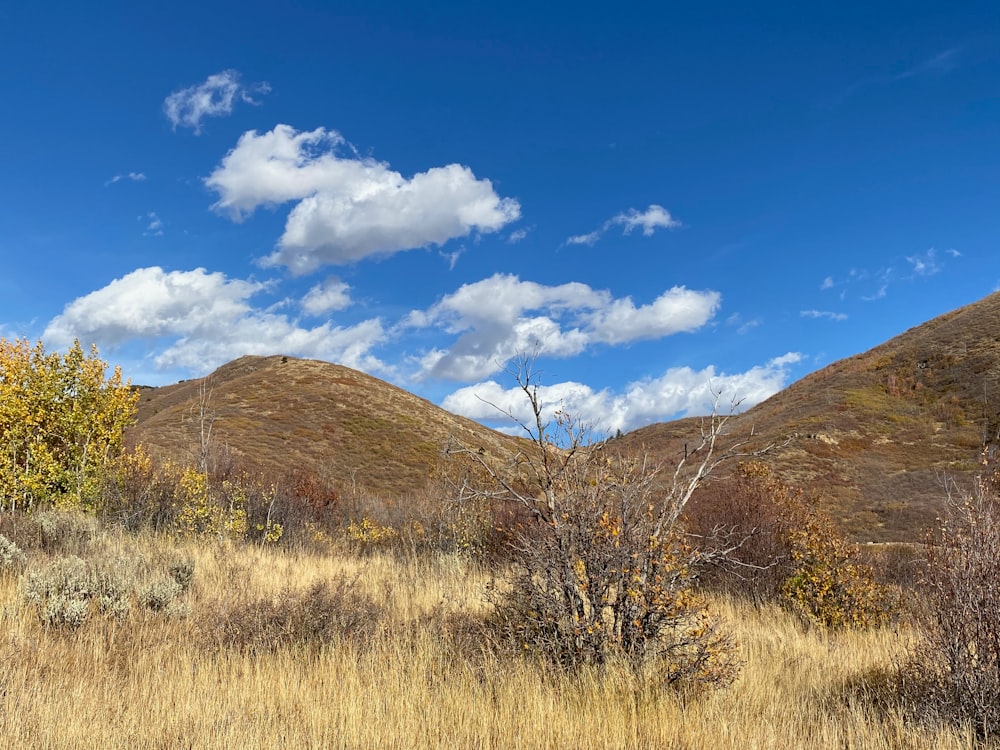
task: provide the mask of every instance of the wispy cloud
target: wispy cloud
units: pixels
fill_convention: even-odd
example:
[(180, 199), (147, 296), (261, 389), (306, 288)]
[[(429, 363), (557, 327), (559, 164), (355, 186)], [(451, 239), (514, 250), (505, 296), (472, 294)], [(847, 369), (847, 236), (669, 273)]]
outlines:
[(725, 322), (729, 326), (735, 328), (738, 335), (743, 335), (762, 324), (762, 320), (758, 319), (744, 320), (742, 316), (738, 313), (734, 313), (727, 318)]
[(838, 313), (830, 311), (813, 310), (803, 310), (799, 312), (801, 317), (817, 319), (826, 319), (834, 321), (842, 321), (848, 319), (848, 315), (842, 313)]
[[(851, 268), (845, 276), (840, 278), (829, 276), (822, 281), (819, 288), (825, 290), (841, 286), (840, 299), (846, 299), (848, 289), (857, 289), (856, 293), (861, 300), (869, 302), (885, 298), (893, 284), (912, 282), (939, 274), (944, 270), (947, 265), (942, 255), (952, 259), (962, 258), (962, 254), (956, 248), (951, 248), (941, 253), (932, 247), (923, 252), (905, 256), (895, 265), (890, 265), (874, 271), (863, 268)], [(861, 294), (862, 289), (867, 293)]]
[(664, 228), (669, 229), (681, 226), (681, 222), (677, 221), (663, 206), (652, 204), (642, 212), (633, 208), (619, 214), (606, 221), (599, 229), (585, 234), (570, 236), (564, 242), (568, 245), (594, 245), (610, 229), (617, 226), (622, 226), (624, 235), (630, 234), (636, 229), (641, 229), (643, 236), (652, 236), (656, 229)]
[(124, 180), (134, 181), (136, 182), (145, 181), (147, 178), (145, 174), (140, 172), (129, 172), (127, 173), (117, 174), (115, 175), (104, 183), (105, 187), (115, 184)]
[(151, 236), (159, 236), (163, 235), (163, 222), (156, 212), (151, 211), (144, 216), (139, 216), (137, 220), (149, 222), (143, 234)]
[(870, 302), (882, 299), (886, 297), (888, 292), (888, 284), (882, 284), (874, 294), (863, 296), (861, 297), (862, 301)]
[(941, 266), (936, 258), (936, 252), (934, 248), (930, 248), (924, 253), (906, 257), (906, 261), (911, 265), (911, 271), (914, 276), (929, 276), (934, 275), (940, 272)]
[(868, 76), (857, 81), (848, 87), (835, 103), (839, 103), (867, 89), (887, 86), (910, 79), (924, 76), (937, 75), (943, 75), (958, 67), (959, 48), (951, 48), (909, 65), (893, 73), (886, 73)]
[(192, 129), (196, 135), (202, 133), (202, 121), (207, 117), (218, 117), (231, 114), (234, 105), (237, 100), (254, 105), (259, 103), (253, 96), (270, 93), (270, 85), (265, 82), (254, 83), (248, 86), (241, 83), (239, 71), (229, 69), (210, 76), (202, 83), (178, 90), (167, 96), (163, 105), (163, 111), (175, 130), (179, 127), (186, 127)]
[(521, 228), (511, 232), (506, 240), (510, 244), (516, 244), (524, 240), (528, 235), (530, 230), (527, 228)]

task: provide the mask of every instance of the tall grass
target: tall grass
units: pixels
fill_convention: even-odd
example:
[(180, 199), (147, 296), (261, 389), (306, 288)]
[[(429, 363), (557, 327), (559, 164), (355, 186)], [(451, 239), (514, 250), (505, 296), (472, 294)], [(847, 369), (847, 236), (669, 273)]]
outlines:
[[(567, 676), (530, 661), (480, 648), (471, 636), (448, 636), (447, 617), (475, 618), (485, 613), (486, 572), (457, 556), (427, 555), (405, 558), (375, 552), (360, 557), (338, 549), (299, 551), (197, 542), (178, 549), (166, 537), (125, 535), (102, 538), (101, 548), (154, 560), (182, 556), (196, 563), (188, 616), (166, 617), (134, 608), (126, 619), (94, 618), (75, 631), (45, 627), (23, 596), (21, 577), (0, 576), (0, 737), (4, 746), (30, 748), (575, 748), (583, 750), (603, 748), (968, 748), (974, 739), (956, 730), (913, 727), (898, 712), (873, 709), (856, 685), (891, 664), (908, 642), (906, 630), (849, 631), (832, 634), (806, 629), (780, 609), (750, 607), (720, 598), (711, 603), (738, 639), (745, 667), (731, 688), (703, 694), (653, 690), (628, 669), (596, 668)], [(318, 643), (290, 640), (271, 650), (248, 652), (214, 639), (214, 627), (249, 601), (272, 599), (329, 580), (348, 580), (353, 591), (381, 603), (371, 636), (361, 640), (336, 636)]]

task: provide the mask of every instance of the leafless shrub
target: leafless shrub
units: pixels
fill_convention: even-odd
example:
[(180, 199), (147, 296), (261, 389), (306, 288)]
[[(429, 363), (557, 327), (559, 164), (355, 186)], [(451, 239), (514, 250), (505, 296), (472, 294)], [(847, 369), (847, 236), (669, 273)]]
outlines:
[(940, 522), (927, 549), (926, 573), (921, 592), (926, 605), (919, 620), (921, 640), (912, 662), (902, 670), (904, 686), (916, 705), (927, 715), (971, 725), (982, 738), (1000, 736), (1000, 499), (998, 495), (997, 476), (993, 475), (979, 481), (972, 493), (951, 502), (948, 516)]
[[(571, 417), (557, 412), (552, 423), (546, 421), (530, 358), (523, 358), (513, 373), (531, 408), (532, 420), (519, 423), (531, 440), (531, 447), (513, 454), (502, 467), (478, 451), (457, 446), (451, 452), (474, 459), (488, 476), (488, 485), (464, 487), (464, 498), (514, 503), (524, 510), (531, 522), (512, 536), (515, 564), (510, 578), (494, 590), (495, 614), (490, 623), (494, 634), (566, 668), (623, 661), (643, 670), (655, 663), (662, 683), (723, 685), (735, 676), (738, 666), (732, 642), (692, 589), (693, 574), (704, 554), (690, 545), (681, 523), (682, 512), (698, 486), (729, 453), (715, 450), (728, 418), (714, 414), (705, 420), (701, 444), (678, 463), (665, 489), (657, 481), (658, 469), (643, 459), (621, 455), (608, 443), (591, 441), (589, 430)], [(719, 546), (713, 554), (724, 555), (729, 549)]]
[(98, 530), (98, 521), (94, 516), (77, 511), (49, 510), (36, 515), (42, 548), (51, 553), (60, 553), (70, 555), (80, 555), (85, 554), (96, 537)]
[(384, 618), (383, 607), (369, 596), (356, 590), (353, 580), (346, 577), (337, 577), (327, 581), (319, 581), (303, 590), (283, 590), (276, 597), (240, 598), (233, 604), (209, 614), (204, 627), (214, 645), (252, 654), (264, 653), (291, 646), (316, 648), (333, 641), (344, 640), (354, 643), (364, 643), (376, 633)]

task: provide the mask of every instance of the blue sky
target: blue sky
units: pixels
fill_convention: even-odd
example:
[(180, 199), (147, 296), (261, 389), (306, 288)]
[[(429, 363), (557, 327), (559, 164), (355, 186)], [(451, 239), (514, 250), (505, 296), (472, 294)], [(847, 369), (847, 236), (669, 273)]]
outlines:
[(469, 3), (190, 3), (182, 1), (148, 7), (133, 2), (0, 5), (0, 261), (0, 335), (43, 340), (50, 349), (93, 342), (135, 382), (156, 385), (201, 375), (240, 355), (278, 353), (329, 360), (365, 370), (458, 412), (489, 422), (494, 407), (520, 409), (507, 368), (518, 353), (537, 349), (545, 400), (612, 431), (710, 410), (713, 389), (754, 404), (806, 374), (996, 290), (999, 284), (1000, 7), (994, 3), (682, 4), (640, 2), (611, 5), (508, 3), (480, 9)]

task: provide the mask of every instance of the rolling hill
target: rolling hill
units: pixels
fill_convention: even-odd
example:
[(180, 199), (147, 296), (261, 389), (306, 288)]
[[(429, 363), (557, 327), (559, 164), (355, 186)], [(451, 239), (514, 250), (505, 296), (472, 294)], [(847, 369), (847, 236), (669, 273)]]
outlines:
[(281, 474), (293, 468), (324, 477), (340, 488), (356, 488), (398, 497), (424, 489), (442, 458), (443, 449), (450, 439), (491, 452), (518, 444), (516, 440), (448, 412), (419, 397), (366, 374), (334, 364), (281, 356), (245, 356), (224, 365), (207, 377), (158, 388), (142, 388), (135, 435), (154, 455), (197, 464), (201, 450), (201, 429), (211, 427), (211, 444), (248, 464)]
[[(1000, 430), (1000, 292), (912, 329), (871, 350), (834, 363), (804, 378), (729, 422), (733, 436), (756, 433), (761, 441), (792, 441), (766, 458), (787, 482), (806, 488), (858, 541), (909, 540), (931, 525), (944, 508), (947, 496), (946, 483), (968, 484), (981, 467), (984, 447), (995, 454)], [(697, 420), (644, 427), (623, 437), (627, 449), (643, 449), (666, 460), (676, 457), (678, 441), (698, 432)]]
[[(1000, 292), (914, 328), (869, 351), (834, 363), (809, 375), (728, 423), (733, 439), (754, 432), (756, 444), (789, 442), (766, 458), (788, 483), (803, 487), (859, 541), (914, 540), (942, 511), (946, 497), (945, 482), (968, 483), (980, 468), (983, 446), (995, 452), (1000, 441)], [(423, 399), (363, 373), (330, 363), (279, 356), (246, 356), (224, 365), (207, 378), (142, 390), (136, 436), (155, 453), (195, 463), (200, 451), (200, 429), (211, 425), (213, 442), (252, 464), (282, 471), (295, 467), (324, 476), (340, 487), (360, 487), (395, 497), (423, 489), (441, 461), (443, 446), (451, 439), (493, 453), (517, 446), (517, 440), (445, 411)], [(645, 451), (669, 464), (700, 434), (698, 418), (641, 427), (615, 442), (628, 451)]]

